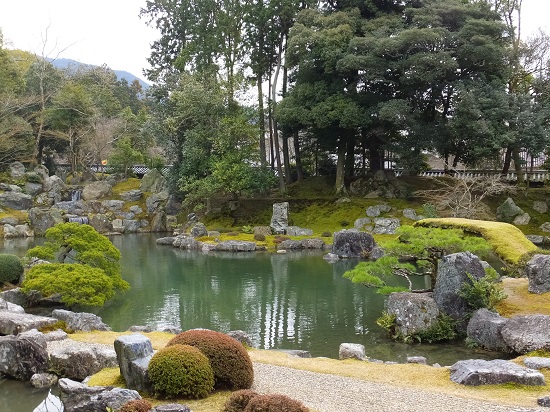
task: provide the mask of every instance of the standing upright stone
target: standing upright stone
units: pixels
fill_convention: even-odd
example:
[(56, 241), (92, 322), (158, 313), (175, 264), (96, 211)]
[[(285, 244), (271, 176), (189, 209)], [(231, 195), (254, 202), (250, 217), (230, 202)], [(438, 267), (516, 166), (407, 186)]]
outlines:
[(140, 334), (135, 334), (131, 335), (124, 335), (115, 340), (114, 345), (121, 374), (124, 378), (128, 388), (143, 391), (151, 392), (152, 385), (148, 375), (148, 368), (149, 362), (153, 354), (153, 350), (151, 342), (147, 337)]
[(376, 245), (373, 237), (370, 233), (364, 232), (359, 232), (355, 230), (343, 230), (334, 233), (334, 239), (332, 251), (333, 254), (341, 258), (364, 258), (362, 259), (370, 258), (371, 253)]
[(273, 204), (273, 212), (270, 225), (274, 234), (284, 234), (288, 226), (289, 204), (288, 202), (283, 202), (281, 203), (277, 203)]
[(550, 291), (550, 256), (546, 255), (536, 254), (527, 263), (525, 269), (525, 273), (529, 281), (528, 291), (531, 293), (540, 294), (545, 293)]

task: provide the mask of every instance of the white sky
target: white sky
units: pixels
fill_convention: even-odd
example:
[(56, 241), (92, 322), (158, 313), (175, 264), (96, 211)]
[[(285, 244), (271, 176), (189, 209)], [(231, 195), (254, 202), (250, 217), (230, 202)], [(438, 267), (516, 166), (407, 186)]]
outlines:
[[(150, 54), (150, 44), (158, 38), (156, 31), (146, 25), (144, 20), (139, 18), (140, 8), (145, 5), (145, 0), (0, 0), (0, 27), (8, 47), (26, 50), (41, 55), (43, 43), (42, 39), (47, 32), (48, 37), (46, 55), (50, 57), (56, 56), (60, 50), (67, 49), (58, 57), (64, 57), (95, 65), (107, 64), (111, 69), (128, 71), (137, 76), (143, 78), (142, 69), (148, 66), (146, 59)], [(539, 27), (550, 33), (550, 0), (523, 0), (522, 31), (524, 37), (536, 31)]]

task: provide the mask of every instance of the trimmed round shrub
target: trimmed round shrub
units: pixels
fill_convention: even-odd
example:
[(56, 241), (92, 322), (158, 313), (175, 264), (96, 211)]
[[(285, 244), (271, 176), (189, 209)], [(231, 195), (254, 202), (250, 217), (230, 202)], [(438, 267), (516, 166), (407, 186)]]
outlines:
[(256, 392), (248, 389), (244, 389), (233, 392), (230, 397), (225, 404), (222, 412), (243, 412), (245, 408), (249, 402), (252, 398), (260, 395)]
[(300, 402), (285, 395), (277, 394), (268, 394), (264, 395), (259, 395), (252, 398), (242, 412), (309, 412), (308, 408)]
[(253, 369), (252, 362), (248, 353), (241, 343), (225, 334), (209, 330), (196, 329), (186, 331), (177, 335), (168, 342), (167, 346), (178, 344), (182, 344), (194, 346), (207, 356), (214, 372), (216, 388), (220, 388), (233, 390), (240, 389), (247, 389), (251, 387), (253, 383)]
[(265, 235), (261, 234), (255, 234), (254, 236), (254, 240), (259, 241), (265, 241), (266, 238)]
[(0, 284), (9, 283), (14, 283), (18, 282), (20, 278), (24, 271), (23, 265), (19, 257), (15, 255), (9, 254), (0, 254)]
[(149, 412), (153, 407), (152, 403), (144, 399), (140, 399), (138, 400), (132, 400), (123, 405), (118, 411), (119, 412)]
[(159, 350), (154, 354), (150, 361), (148, 368), (148, 373), (154, 389), (157, 393), (165, 395), (169, 397), (178, 395), (195, 398), (203, 398), (207, 396), (212, 392), (214, 385), (214, 374), (207, 357), (196, 348), (188, 345), (175, 344)]

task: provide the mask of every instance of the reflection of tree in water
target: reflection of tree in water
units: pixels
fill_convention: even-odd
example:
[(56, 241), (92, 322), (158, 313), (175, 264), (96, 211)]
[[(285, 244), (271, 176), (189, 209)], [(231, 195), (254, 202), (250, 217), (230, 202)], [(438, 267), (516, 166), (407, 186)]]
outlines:
[(11, 412), (59, 412), (63, 411), (63, 407), (58, 397), (51, 391), (40, 389), (35, 389), (22, 382), (13, 380), (0, 379), (0, 411)]

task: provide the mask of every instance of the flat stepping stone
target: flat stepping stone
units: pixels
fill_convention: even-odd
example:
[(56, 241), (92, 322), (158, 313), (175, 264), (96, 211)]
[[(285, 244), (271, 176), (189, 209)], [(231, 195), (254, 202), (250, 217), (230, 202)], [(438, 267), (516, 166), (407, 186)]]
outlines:
[(40, 330), (42, 328), (46, 326), (55, 324), (58, 320), (54, 318), (34, 315), (30, 314), (13, 312), (12, 311), (2, 310), (0, 313), (0, 335), (14, 335), (34, 329)]
[(527, 368), (536, 369), (536, 370), (543, 369), (543, 368), (550, 369), (550, 358), (542, 357), (527, 357), (524, 359), (524, 363)]
[(543, 374), (533, 369), (526, 368), (509, 361), (501, 360), (494, 360), (490, 361), (476, 359), (460, 361), (451, 366), (451, 373), (450, 377), (453, 382), (465, 385), (475, 386), (482, 385), (489, 385), (509, 383), (515, 383), (533, 386), (540, 386), (545, 385), (545, 380)]

